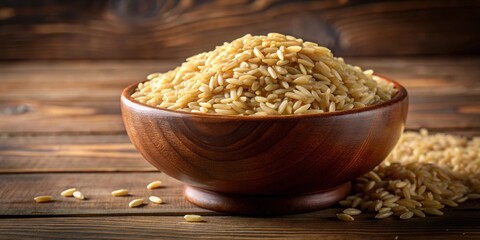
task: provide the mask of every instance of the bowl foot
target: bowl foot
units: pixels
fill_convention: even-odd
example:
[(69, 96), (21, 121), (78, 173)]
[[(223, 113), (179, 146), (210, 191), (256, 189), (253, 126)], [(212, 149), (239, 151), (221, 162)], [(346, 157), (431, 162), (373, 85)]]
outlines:
[(200, 207), (220, 212), (243, 215), (261, 215), (265, 216), (272, 215), (279, 215), (301, 213), (319, 210), (333, 205), (348, 195), (351, 189), (351, 183), (349, 182), (333, 188), (328, 189), (324, 191), (300, 195), (259, 196), (241, 195), (221, 193), (211, 191), (186, 185), (185, 184), (184, 195), (188, 201)]

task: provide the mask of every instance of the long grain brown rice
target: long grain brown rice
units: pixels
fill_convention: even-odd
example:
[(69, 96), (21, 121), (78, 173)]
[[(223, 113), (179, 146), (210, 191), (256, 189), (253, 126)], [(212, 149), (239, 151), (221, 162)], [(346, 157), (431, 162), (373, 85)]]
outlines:
[(129, 193), (128, 189), (119, 189), (111, 192), (112, 196), (116, 197), (127, 196)]
[(128, 204), (130, 208), (133, 208), (141, 206), (144, 204), (144, 199), (142, 198), (138, 199), (135, 199), (133, 200)]
[(147, 185), (147, 189), (151, 189), (149, 190), (155, 189), (161, 187), (162, 183), (161, 181), (154, 181), (152, 182)]
[(376, 212), (375, 218), (382, 219), (393, 215), (403, 219), (409, 219), (415, 216), (423, 218), (427, 215), (435, 215), (439, 216), (445, 214), (442, 210), (446, 207), (456, 207), (461, 203), (470, 199), (480, 199), (480, 137), (468, 138), (445, 134), (429, 134), (425, 128), (417, 132), (408, 132), (404, 133), (399, 143), (386, 160), (370, 172), (354, 180), (354, 193), (338, 203), (343, 207), (347, 207), (344, 211), (349, 212), (351, 208), (359, 206), (363, 212)]
[(35, 203), (41, 203), (50, 202), (54, 201), (52, 196), (48, 195), (41, 195), (43, 196), (38, 196), (33, 199), (37, 202)]
[(85, 196), (79, 191), (74, 191), (72, 194), (74, 198), (81, 200), (84, 200), (85, 198)]
[(343, 209), (343, 213), (350, 215), (357, 215), (361, 214), (361, 210), (354, 208), (348, 208), (344, 210)]
[(155, 196), (151, 196), (150, 195), (149, 200), (154, 203), (161, 204), (163, 203), (163, 200), (159, 197)]
[(339, 220), (346, 221), (354, 221), (353, 215), (352, 217), (351, 215), (344, 213), (340, 213), (336, 214), (336, 215)]
[(231, 115), (275, 115), (308, 114), (349, 110), (388, 101), (397, 92), (392, 84), (372, 76), (373, 70), (362, 71), (359, 67), (346, 64), (343, 59), (334, 57), (329, 49), (297, 38), (276, 33), (271, 33), (266, 36), (253, 36), (249, 34), (224, 45), (216, 47), (213, 51), (201, 53), (191, 57), (179, 67), (165, 73), (153, 73), (147, 76), (147, 81), (140, 83), (132, 96), (137, 101), (156, 107), (189, 112)]
[(203, 217), (204, 216), (192, 214), (188, 214), (184, 216), (184, 219), (188, 222), (203, 222), (205, 221)]
[(76, 190), (77, 192), (76, 188), (69, 188), (71, 189), (67, 189), (61, 192), (61, 196), (68, 197), (73, 197), (73, 194)]

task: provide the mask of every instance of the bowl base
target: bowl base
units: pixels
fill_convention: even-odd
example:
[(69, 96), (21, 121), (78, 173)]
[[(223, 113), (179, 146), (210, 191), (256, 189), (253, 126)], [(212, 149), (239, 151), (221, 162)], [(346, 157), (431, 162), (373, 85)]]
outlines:
[(188, 201), (200, 207), (220, 212), (242, 215), (255, 215), (262, 216), (291, 214), (302, 213), (319, 210), (333, 205), (344, 198), (350, 193), (352, 183), (348, 182), (336, 187), (328, 189), (324, 191), (300, 195), (257, 196), (229, 194), (210, 191), (195, 187), (185, 185), (184, 191), (184, 195)]

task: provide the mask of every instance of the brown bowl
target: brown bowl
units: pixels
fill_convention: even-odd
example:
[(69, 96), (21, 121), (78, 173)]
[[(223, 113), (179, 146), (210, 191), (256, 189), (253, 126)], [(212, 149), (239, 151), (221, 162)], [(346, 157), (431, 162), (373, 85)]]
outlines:
[(184, 194), (187, 200), (199, 206), (217, 211), (249, 215), (264, 215), (297, 213), (317, 210), (331, 205), (346, 196), (351, 188), (350, 181), (371, 170), (386, 158), (396, 144), (404, 129), (408, 107), (408, 97), (405, 88), (393, 81), (383, 78), (383, 80), (392, 82), (399, 91), (390, 101), (376, 105), (346, 111), (306, 115), (276, 116), (229, 116), (181, 112), (156, 108), (132, 100), (131, 95), (138, 84), (131, 85), (124, 90), (121, 97), (121, 109), (127, 132), (132, 142), (145, 159), (161, 171), (185, 183)]

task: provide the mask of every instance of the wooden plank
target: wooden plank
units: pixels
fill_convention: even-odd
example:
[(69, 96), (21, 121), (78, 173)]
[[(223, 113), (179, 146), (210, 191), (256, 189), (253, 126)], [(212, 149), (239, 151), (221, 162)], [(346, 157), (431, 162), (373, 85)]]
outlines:
[(210, 50), (215, 46), (239, 37), (246, 33), (263, 34), (276, 31), (297, 36), (326, 45), (342, 55), (384, 56), (393, 55), (458, 54), (479, 54), (480, 50), (477, 44), (480, 40), (477, 23), (480, 22), (480, 7), (478, 1), (451, 1), (447, 0), (431, 1), (414, 0), (410, 1), (276, 1), (272, 0), (256, 1), (235, 1), (226, 3), (221, 1), (142, 1), (138, 2), (124, 1), (84, 1), (80, 2), (48, 1), (43, 0), (34, 3), (11, 1), (1, 2), (0, 31), (1, 59), (91, 59), (174, 58), (190, 56), (195, 53)]
[(124, 126), (120, 114), (120, 106), (119, 101), (99, 101), (91, 102), (87, 101), (81, 102), (51, 102), (29, 101), (20, 101), (4, 103), (0, 101), (0, 107), (3, 111), (0, 114), (0, 132), (19, 133), (26, 133), (71, 132), (102, 132), (106, 133), (119, 132), (124, 132)]
[[(146, 161), (136, 151), (125, 134), (119, 134), (117, 135), (84, 135), (72, 136), (68, 135), (52, 136), (13, 136), (0, 138), (0, 173), (73, 173), (88, 172), (92, 173), (115, 172), (151, 172), (157, 170)], [(480, 136), (480, 128), (474, 129), (430, 129), (430, 132), (439, 132), (453, 134), (467, 137)]]
[[(119, 108), (118, 99), (122, 88), (138, 79), (142, 79), (149, 73), (155, 71), (164, 71), (179, 63), (170, 61), (142, 61), (138, 62), (126, 61), (89, 62), (85, 61), (76, 61), (72, 62), (8, 63), (0, 64), (0, 132), (16, 133), (89, 132), (124, 132), (123, 125), (119, 117)], [(480, 75), (480, 58), (442, 59), (429, 58), (417, 59), (391, 59), (353, 58), (352, 63), (375, 69), (379, 73), (397, 80), (406, 86), (411, 96), (411, 113), (407, 124), (408, 128), (430, 127), (441, 128), (478, 127), (480, 86), (478, 82)], [(23, 87), (18, 87), (21, 79)], [(433, 119), (441, 120), (429, 121)]]
[(351, 239), (370, 239), (374, 240), (393, 239), (437, 239), (441, 240), (462, 239), (478, 239), (480, 235), (479, 211), (471, 211), (449, 210), (444, 216), (428, 217), (427, 219), (415, 218), (407, 220), (391, 219), (375, 220), (370, 216), (359, 216), (355, 222), (342, 222), (332, 217), (339, 209), (328, 209), (312, 213), (279, 217), (261, 218), (226, 216), (205, 216), (206, 222), (200, 223), (186, 223), (181, 216), (146, 216), (80, 217), (42, 218), (16, 218), (0, 219), (0, 239), (68, 239), (72, 238), (79, 239), (199, 239), (324, 239), (328, 240)]
[[(0, 63), (0, 100), (5, 102), (23, 100), (33, 101), (38, 100), (61, 101), (70, 101), (117, 100), (123, 88), (133, 83), (143, 80), (149, 73), (167, 71), (179, 64), (184, 60), (166, 61), (106, 61), (94, 62), (90, 61), (48, 62), (20, 62)], [(413, 94), (417, 92), (431, 92), (431, 91), (454, 94), (460, 94), (466, 91), (480, 93), (480, 86), (478, 82), (480, 75), (480, 58), (457, 58), (453, 60), (449, 58), (346, 58), (347, 62), (361, 67), (365, 69), (374, 69), (376, 73), (389, 77), (400, 82)]]
[(156, 72), (163, 72), (173, 68), (183, 61), (180, 60), (176, 61), (105, 61), (97, 62), (87, 61), (59, 62), (18, 62), (0, 63), (0, 101), (25, 100), (56, 100), (65, 101), (118, 100), (123, 88), (133, 83), (142, 81), (149, 73)]
[[(371, 214), (365, 214), (357, 217), (355, 222), (347, 223), (339, 221), (333, 216), (341, 210), (334, 207), (311, 213), (267, 218), (260, 218), (225, 216), (221, 214), (198, 208), (185, 201), (181, 195), (182, 188), (179, 182), (159, 173), (103, 174), (84, 173), (86, 174), (20, 174), (0, 175), (0, 238), (9, 239), (42, 237), (49, 238), (56, 236), (63, 238), (70, 236), (90, 238), (95, 234), (102, 234), (106, 238), (111, 238), (121, 230), (134, 235), (121, 235), (125, 238), (144, 238), (148, 236), (190, 238), (193, 234), (197, 237), (215, 236), (219, 238), (239, 238), (282, 237), (294, 238), (323, 236), (327, 239), (349, 239), (354, 236), (361, 236), (366, 239), (392, 239), (396, 236), (421, 238), (436, 236), (435, 239), (450, 239), (456, 237), (467, 237), (474, 238), (480, 235), (480, 224), (477, 220), (480, 213), (480, 200), (468, 201), (456, 208), (447, 208), (443, 217), (416, 218), (405, 221), (397, 219), (375, 220)], [(161, 196), (166, 204), (159, 205), (149, 204), (139, 208), (128, 208), (128, 202), (132, 199), (141, 197), (145, 198), (153, 194)], [(81, 201), (71, 198), (60, 197), (59, 192), (68, 187), (77, 187), (86, 195), (87, 200)], [(188, 213), (196, 213), (206, 216), (206, 222), (197, 224), (186, 223), (181, 216)], [(51, 203), (35, 204), (32, 198), (41, 194), (52, 194), (57, 201)], [(120, 188), (129, 188), (132, 196), (115, 198), (110, 195), (111, 191)], [(146, 190), (145, 185), (156, 178), (164, 182), (164, 187), (156, 190)], [(348, 226), (348, 234), (342, 229)]]
[[(139, 215), (180, 215), (186, 213), (200, 213), (208, 215), (218, 215), (218, 213), (196, 207), (184, 199), (182, 193), (184, 184), (158, 171), (148, 173), (38, 173), (16, 174), (0, 174), (0, 217), (18, 217), (53, 216), (124, 215), (128, 214)], [(165, 203), (160, 205), (150, 203), (138, 208), (129, 208), (128, 204), (132, 199), (143, 198), (147, 200), (150, 195), (155, 195), (161, 197)], [(471, 200), (457, 208), (446, 209), (448, 217), (448, 212), (460, 211), (468, 215), (468, 210), (472, 210), (472, 214), (480, 214), (480, 201)], [(73, 186), (84, 194), (87, 199), (82, 201), (74, 198), (68, 198), (60, 196), (60, 192)], [(50, 195), (54, 197), (54, 202), (39, 204), (35, 203), (34, 197), (41, 195)], [(122, 197), (112, 197), (110, 192), (122, 188), (128, 188), (130, 196)], [(160, 189), (148, 190), (145, 185), (155, 180), (163, 181)], [(325, 218), (332, 218), (335, 214), (331, 214)]]
[(151, 172), (157, 170), (143, 159), (130, 142), (127, 135), (123, 134), (118, 135), (89, 135), (67, 136), (26, 136), (6, 137), (0, 138), (0, 173), (52, 172), (130, 172), (134, 171)]
[[(119, 101), (56, 102), (44, 101), (19, 101), (13, 102), (0, 102), (0, 133), (17, 134), (24, 133), (124, 133), (124, 126), (121, 118)], [(460, 128), (464, 127), (475, 128), (480, 127), (480, 94), (467, 92), (461, 94), (437, 93), (432, 88), (432, 93), (410, 93), (410, 100), (409, 115), (407, 121), (407, 128), (418, 128), (422, 127), (433, 128)]]
[[(74, 173), (42, 174), (6, 174), (0, 175), (0, 216), (61, 216), (94, 215), (108, 215), (145, 214), (166, 215), (191, 213), (214, 214), (209, 211), (198, 208), (183, 199), (182, 192), (183, 188), (181, 183), (159, 172), (150, 173)], [(139, 208), (129, 208), (128, 204), (132, 199), (141, 198), (147, 198), (152, 195), (157, 195), (164, 200), (165, 204), (148, 204)], [(67, 198), (60, 196), (60, 192), (73, 186), (84, 194), (87, 199), (83, 201), (72, 198)], [(37, 204), (33, 201), (34, 197), (41, 195), (52, 195), (56, 201), (51, 203)], [(112, 197), (110, 192), (122, 188), (129, 189), (130, 196), (122, 197)], [(152, 190), (147, 190), (146, 185), (155, 180), (162, 181), (163, 188)]]
[(422, 127), (431, 128), (473, 128), (480, 127), (480, 95), (475, 93), (472, 94), (468, 92), (461, 94), (436, 94), (433, 89), (432, 92), (423, 94), (420, 93), (416, 94), (411, 93), (410, 95), (409, 114), (407, 118), (407, 128), (418, 128)]

